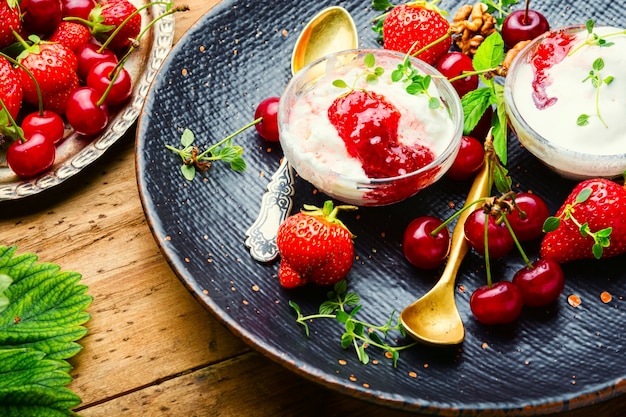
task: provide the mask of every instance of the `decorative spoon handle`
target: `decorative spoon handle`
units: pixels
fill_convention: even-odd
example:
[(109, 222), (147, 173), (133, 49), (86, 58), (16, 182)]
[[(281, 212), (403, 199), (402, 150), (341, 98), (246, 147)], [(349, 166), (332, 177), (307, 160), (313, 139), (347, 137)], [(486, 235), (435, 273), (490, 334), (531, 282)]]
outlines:
[(262, 198), (260, 210), (256, 220), (245, 233), (247, 237), (245, 243), (249, 247), (251, 256), (256, 260), (260, 262), (269, 262), (275, 259), (278, 255), (278, 250), (276, 244), (276, 238), (278, 229), (281, 223), (289, 216), (293, 203), (292, 198), (295, 192), (293, 172), (291, 167), (284, 157), (277, 171), (273, 175)]

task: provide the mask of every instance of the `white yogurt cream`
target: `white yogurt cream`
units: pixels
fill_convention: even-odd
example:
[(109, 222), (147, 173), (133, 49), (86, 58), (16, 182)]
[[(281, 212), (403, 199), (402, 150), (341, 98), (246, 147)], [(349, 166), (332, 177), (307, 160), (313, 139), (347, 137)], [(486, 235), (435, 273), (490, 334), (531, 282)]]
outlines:
[[(607, 48), (596, 45), (585, 45), (579, 48), (586, 40), (589, 32), (584, 28), (576, 33), (566, 57), (546, 70), (547, 83), (544, 87), (546, 96), (554, 101), (544, 108), (536, 103), (534, 83), (535, 72), (532, 65), (527, 63), (536, 55), (531, 53), (526, 64), (518, 67), (512, 87), (513, 99), (521, 117), (539, 134), (554, 144), (576, 152), (595, 155), (610, 155), (626, 152), (626, 36), (623, 29), (612, 27), (597, 27), (593, 32), (600, 36), (622, 32), (622, 35), (606, 37), (606, 41), (615, 43)], [(589, 77), (594, 61), (600, 57), (604, 62), (604, 68), (597, 73), (603, 78), (614, 76), (612, 82), (602, 85), (597, 90), (590, 79), (583, 81)], [(589, 115), (587, 126), (578, 126), (577, 121), (581, 114)], [(606, 127), (597, 114), (598, 108)], [(596, 92), (598, 101), (596, 106)]]
[[(412, 95), (406, 92), (404, 83), (391, 81), (391, 74), (402, 61), (402, 57), (395, 54), (376, 55), (375, 67), (384, 67), (384, 72), (375, 83), (367, 83), (363, 74), (366, 70), (362, 55), (350, 54), (331, 59), (313, 69), (303, 80), (292, 80), (296, 85), (289, 86), (281, 98), (281, 109), (283, 114), (279, 115), (281, 144), (287, 160), (291, 162), (299, 175), (323, 191), (344, 201), (362, 204), (364, 193), (368, 191), (358, 184), (370, 182), (359, 160), (350, 156), (342, 139), (328, 117), (328, 109), (338, 97), (349, 92), (351, 88), (340, 88), (333, 85), (333, 81), (341, 79), (349, 86), (355, 89), (364, 89), (378, 94), (398, 109), (401, 115), (398, 130), (399, 141), (408, 146), (420, 144), (429, 148), (435, 154), (435, 159), (449, 148), (458, 128), (452, 120), (448, 107), (444, 105), (437, 109), (429, 109), (427, 94)], [(435, 83), (431, 82), (429, 89), (429, 96), (440, 97)]]

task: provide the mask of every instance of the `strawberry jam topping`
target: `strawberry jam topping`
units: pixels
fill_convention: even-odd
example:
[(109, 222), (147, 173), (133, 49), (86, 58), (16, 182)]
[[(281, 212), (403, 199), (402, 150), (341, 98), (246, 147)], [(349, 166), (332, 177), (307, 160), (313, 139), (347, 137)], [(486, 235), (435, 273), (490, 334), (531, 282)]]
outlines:
[(370, 178), (382, 178), (393, 177), (416, 171), (434, 160), (434, 156), (429, 148), (419, 145), (407, 146), (400, 142), (398, 136), (398, 128), (401, 116), (400, 112), (382, 96), (375, 93), (358, 90), (353, 90), (348, 94), (337, 98), (328, 109), (328, 116), (331, 123), (336, 129), (346, 146), (349, 155), (359, 160), (366, 175)]
[(554, 104), (558, 99), (555, 97), (548, 97), (546, 90), (552, 83), (552, 79), (547, 72), (550, 68), (564, 60), (571, 49), (576, 36), (559, 31), (548, 35), (538, 46), (535, 52), (530, 59), (530, 63), (532, 67), (534, 76), (532, 84), (533, 90), (532, 96), (536, 107), (542, 110)]

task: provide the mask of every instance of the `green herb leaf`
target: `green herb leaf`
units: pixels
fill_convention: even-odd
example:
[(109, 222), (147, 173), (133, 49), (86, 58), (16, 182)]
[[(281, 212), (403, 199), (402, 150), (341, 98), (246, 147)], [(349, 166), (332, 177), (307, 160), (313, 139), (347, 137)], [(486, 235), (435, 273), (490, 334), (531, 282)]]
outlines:
[(545, 220), (543, 225), (542, 228), (543, 232), (547, 233), (556, 230), (560, 225), (560, 221), (562, 220), (558, 217), (550, 216)]
[(488, 70), (496, 67), (501, 64), (504, 57), (504, 42), (501, 35), (497, 31), (485, 38), (485, 39), (477, 49), (472, 61), (473, 66), (476, 71)]
[(464, 124), (463, 131), (466, 136), (476, 127), (488, 107), (489, 107), (495, 103), (495, 97), (492, 89), (488, 87), (482, 87), (471, 91), (464, 95), (461, 100), (464, 114)]
[[(0, 247), (0, 276), (10, 276), (14, 282), (3, 291), (10, 303), (0, 315), (0, 376), (0, 416), (6, 411), (11, 415), (25, 415), (70, 416), (72, 408), (80, 404), (80, 398), (65, 386), (73, 379), (67, 373), (72, 369), (67, 360), (83, 348), (76, 342), (88, 332), (83, 325), (91, 318), (85, 310), (92, 303), (92, 297), (86, 294), (87, 286), (79, 284), (82, 276), (75, 272), (62, 272), (57, 265), (39, 262), (35, 254), (16, 255), (16, 247)], [(11, 404), (10, 408), (2, 408), (7, 404)]]
[(594, 190), (590, 187), (585, 187), (587, 188), (582, 189), (577, 195), (575, 199), (575, 203), (578, 204), (582, 203), (588, 200)]
[(194, 132), (187, 128), (185, 128), (181, 136), (181, 143), (183, 147), (187, 147), (191, 145), (194, 142), (195, 138)]
[(372, 3), (372, 7), (374, 10), (383, 11), (389, 8), (393, 7), (393, 5), (387, 0), (373, 0)]
[(4, 293), (9, 287), (13, 281), (11, 277), (5, 274), (0, 274), (0, 313), (5, 310), (8, 306), (10, 302), (8, 298)]

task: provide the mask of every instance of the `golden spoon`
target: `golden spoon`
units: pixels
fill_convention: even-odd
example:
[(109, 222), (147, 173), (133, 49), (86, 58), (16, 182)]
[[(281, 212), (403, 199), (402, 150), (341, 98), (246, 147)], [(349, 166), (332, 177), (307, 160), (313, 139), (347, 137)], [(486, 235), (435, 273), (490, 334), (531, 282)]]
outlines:
[[(291, 67), (292, 75), (308, 64), (330, 53), (357, 48), (358, 44), (358, 38), (356, 26), (350, 14), (343, 7), (333, 6), (322, 10), (311, 19), (304, 28), (297, 40), (292, 54)], [(291, 211), (292, 203), (292, 197), (295, 191), (293, 186), (294, 180), (292, 170), (284, 157), (279, 167), (272, 177), (267, 187), (267, 191), (262, 198), (260, 210), (256, 220), (246, 232), (246, 244), (250, 249), (251, 256), (256, 260), (262, 262), (270, 262), (278, 256), (278, 251), (276, 245), (276, 234), (280, 224), (284, 221)]]
[[(400, 316), (400, 320), (407, 333), (415, 339), (428, 344), (437, 345), (452, 345), (461, 343), (465, 336), (465, 329), (455, 302), (455, 280), (460, 265), (469, 247), (464, 235), (464, 223), (472, 210), (465, 210), (460, 214), (452, 235), (450, 253), (445, 267), (440, 279), (434, 287), (422, 297), (404, 309)], [(466, 200), (466, 204), (471, 203), (481, 198), (488, 196), (489, 188), (489, 164), (487, 160), (475, 178)]]

